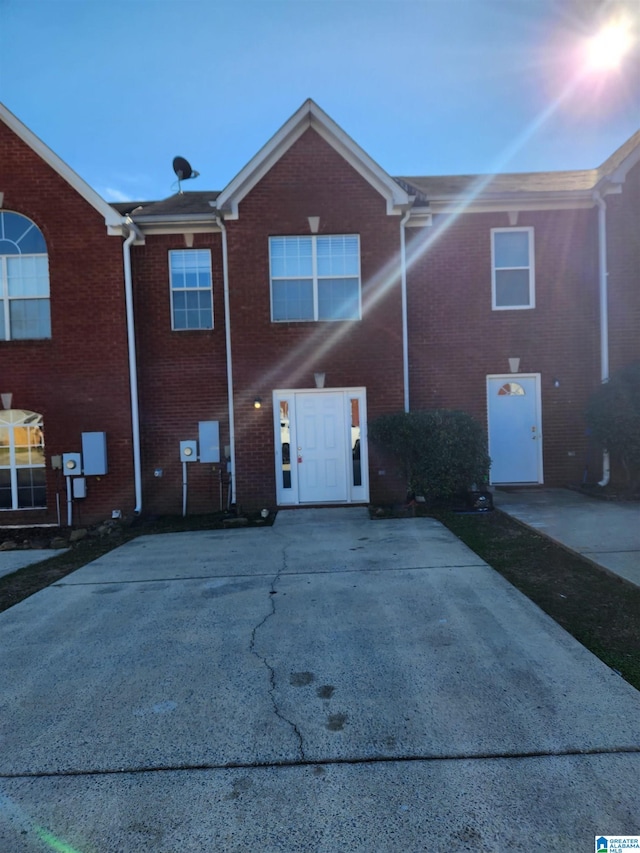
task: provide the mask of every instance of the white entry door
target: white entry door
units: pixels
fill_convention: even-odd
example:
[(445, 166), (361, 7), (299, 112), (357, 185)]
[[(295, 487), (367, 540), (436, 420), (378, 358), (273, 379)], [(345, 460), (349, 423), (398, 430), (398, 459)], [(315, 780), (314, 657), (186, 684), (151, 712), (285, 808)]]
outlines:
[(492, 484), (537, 484), (542, 482), (542, 442), (540, 408), (540, 374), (522, 375), (487, 376), (489, 449), (491, 459), (490, 480)]
[(297, 445), (295, 451), (298, 474), (298, 500), (303, 503), (342, 502), (347, 501), (346, 439), (344, 425), (344, 398), (342, 393), (331, 393), (311, 394), (296, 394), (296, 411)]
[(330, 389), (275, 391), (274, 397), (276, 482), (278, 503), (283, 505), (364, 502), (368, 501), (368, 476), (366, 437), (366, 393), (364, 388), (350, 389)]

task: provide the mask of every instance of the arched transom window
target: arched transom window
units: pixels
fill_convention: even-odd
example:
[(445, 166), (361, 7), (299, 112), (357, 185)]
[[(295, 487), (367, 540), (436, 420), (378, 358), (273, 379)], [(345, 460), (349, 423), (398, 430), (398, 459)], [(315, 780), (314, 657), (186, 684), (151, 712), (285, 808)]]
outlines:
[(498, 396), (525, 396), (525, 391), (523, 386), (518, 383), (514, 382), (506, 382), (498, 391)]
[(42, 414), (21, 410), (1, 410), (0, 415), (0, 510), (9, 510), (41, 508), (46, 506), (45, 468), (43, 425)]
[(32, 221), (18, 213), (0, 210), (0, 341), (51, 338), (49, 290), (49, 274), (47, 248), (43, 234)]

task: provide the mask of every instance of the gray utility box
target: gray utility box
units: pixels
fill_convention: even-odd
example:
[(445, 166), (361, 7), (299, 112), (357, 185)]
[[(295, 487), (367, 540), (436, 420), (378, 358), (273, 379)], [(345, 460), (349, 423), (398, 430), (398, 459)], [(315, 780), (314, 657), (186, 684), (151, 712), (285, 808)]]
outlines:
[(99, 476), (108, 474), (107, 459), (106, 432), (82, 432), (82, 454), (84, 465), (83, 475)]
[(75, 452), (63, 453), (63, 472), (65, 476), (78, 476), (82, 474), (82, 457), (80, 453)]
[(194, 462), (198, 461), (197, 442), (193, 440), (184, 440), (180, 442), (180, 460), (183, 462)]
[(200, 450), (199, 459), (200, 463), (220, 463), (219, 421), (201, 421), (199, 424), (199, 446)]

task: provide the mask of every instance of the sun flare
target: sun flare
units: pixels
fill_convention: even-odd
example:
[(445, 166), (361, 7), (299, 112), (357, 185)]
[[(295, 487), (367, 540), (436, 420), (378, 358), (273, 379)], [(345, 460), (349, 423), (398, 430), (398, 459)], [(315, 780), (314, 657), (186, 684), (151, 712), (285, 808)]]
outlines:
[(609, 23), (587, 42), (587, 55), (589, 67), (594, 70), (604, 70), (615, 69), (619, 67), (623, 58), (629, 51), (634, 41), (630, 23), (626, 19)]

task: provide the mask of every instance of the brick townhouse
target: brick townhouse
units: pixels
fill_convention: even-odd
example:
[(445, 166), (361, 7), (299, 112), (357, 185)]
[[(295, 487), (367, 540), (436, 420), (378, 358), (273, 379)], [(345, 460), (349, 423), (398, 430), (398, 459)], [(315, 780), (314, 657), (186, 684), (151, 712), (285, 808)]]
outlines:
[(310, 99), (296, 112), (222, 191), (183, 192), (158, 202), (108, 204), (3, 106), (0, 114), (0, 524), (95, 521), (113, 514), (207, 512), (234, 504), (246, 509), (391, 501), (403, 497), (402, 482), (367, 439), (367, 423), (381, 413), (437, 407), (465, 409), (487, 426), (494, 484), (560, 485), (582, 480), (587, 463), (591, 481), (608, 477), (608, 459), (590, 449), (582, 414), (590, 393), (612, 370), (640, 358), (640, 131), (598, 168), (582, 171), (484, 176), (390, 176)]

